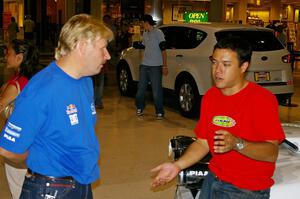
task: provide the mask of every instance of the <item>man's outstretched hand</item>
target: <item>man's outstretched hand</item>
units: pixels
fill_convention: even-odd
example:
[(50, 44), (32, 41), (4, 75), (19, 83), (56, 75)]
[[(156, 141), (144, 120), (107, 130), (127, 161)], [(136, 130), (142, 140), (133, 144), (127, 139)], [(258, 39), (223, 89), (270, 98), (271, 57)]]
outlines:
[(181, 170), (176, 164), (172, 163), (164, 163), (152, 169), (151, 172), (156, 172), (156, 175), (155, 175), (151, 184), (151, 186), (155, 188), (156, 187), (161, 186), (166, 184), (175, 178)]

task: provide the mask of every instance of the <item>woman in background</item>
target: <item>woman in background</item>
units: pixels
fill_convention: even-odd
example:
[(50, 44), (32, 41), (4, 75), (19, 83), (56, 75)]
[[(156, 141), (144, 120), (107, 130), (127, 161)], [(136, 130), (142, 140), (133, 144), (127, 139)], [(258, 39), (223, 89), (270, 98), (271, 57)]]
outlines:
[[(39, 63), (39, 54), (37, 48), (31, 44), (25, 41), (21, 40), (14, 39), (8, 45), (5, 58), (6, 58), (6, 68), (15, 70), (15, 74), (2, 88), (2, 92), (0, 98), (0, 112), (2, 113), (10, 102), (14, 100), (23, 89), (31, 77), (38, 71)], [(21, 165), (16, 165), (10, 162), (5, 161), (5, 169), (8, 182), (11, 194), (13, 199), (18, 199), (21, 193), (23, 183), (25, 175), (27, 171), (25, 164)]]

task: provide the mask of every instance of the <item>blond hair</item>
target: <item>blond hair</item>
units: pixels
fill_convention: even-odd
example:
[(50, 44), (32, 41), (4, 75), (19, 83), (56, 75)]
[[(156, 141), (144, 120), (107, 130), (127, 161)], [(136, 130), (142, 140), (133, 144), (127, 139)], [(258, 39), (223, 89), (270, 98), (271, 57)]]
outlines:
[(110, 41), (113, 39), (113, 35), (112, 31), (99, 20), (89, 15), (85, 14), (79, 14), (70, 18), (67, 22), (62, 28), (59, 36), (58, 45), (55, 51), (55, 58), (56, 60), (65, 55), (69, 54), (76, 46), (78, 41), (83, 40), (93, 41), (98, 38), (103, 39)]

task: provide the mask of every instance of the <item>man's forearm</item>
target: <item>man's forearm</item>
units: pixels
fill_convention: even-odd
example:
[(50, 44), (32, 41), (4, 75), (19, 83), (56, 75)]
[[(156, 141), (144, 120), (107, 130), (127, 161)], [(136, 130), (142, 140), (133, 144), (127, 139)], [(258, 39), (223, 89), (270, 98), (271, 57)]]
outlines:
[(16, 163), (24, 161), (27, 157), (28, 156), (28, 152), (26, 152), (22, 154), (16, 154), (6, 150), (0, 147), (0, 155), (10, 160), (11, 161), (16, 162)]
[(163, 66), (167, 66), (167, 57), (166, 50), (163, 50), (162, 52)]
[(278, 154), (278, 142), (276, 141), (256, 142), (254, 142), (244, 141), (245, 146), (242, 150), (238, 150), (240, 153), (250, 158), (261, 161), (274, 162), (277, 160)]
[(198, 139), (190, 145), (184, 153), (178, 160), (173, 163), (178, 166), (181, 170), (189, 167), (193, 165), (202, 159), (209, 151), (209, 147), (206, 140)]

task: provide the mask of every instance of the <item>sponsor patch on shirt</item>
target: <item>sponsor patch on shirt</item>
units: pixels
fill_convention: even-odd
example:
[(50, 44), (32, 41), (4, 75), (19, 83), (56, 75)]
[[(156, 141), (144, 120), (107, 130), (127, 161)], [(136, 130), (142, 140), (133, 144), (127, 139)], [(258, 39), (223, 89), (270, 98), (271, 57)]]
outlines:
[(15, 142), (17, 138), (21, 137), (20, 136), (20, 132), (22, 129), (21, 127), (15, 126), (17, 125), (10, 123), (12, 122), (8, 122), (8, 123), (5, 128), (4, 131), (3, 137), (12, 142)]
[(77, 114), (78, 111), (75, 105), (76, 104), (71, 104), (67, 106), (66, 114), (67, 113), (68, 114), (70, 121), (71, 125), (75, 125), (79, 123), (78, 117)]
[(76, 104), (71, 104), (67, 106), (67, 110), (66, 111), (68, 115), (75, 113), (77, 113), (77, 109), (75, 105)]
[(228, 128), (232, 127), (236, 125), (236, 121), (232, 118), (228, 116), (214, 116), (213, 119), (212, 123), (217, 126), (225, 127)]
[(91, 107), (92, 115), (95, 115), (96, 113), (96, 109), (94, 103), (91, 103)]
[(69, 117), (71, 125), (75, 125), (79, 123), (77, 114), (72, 114), (70, 115), (69, 116)]

